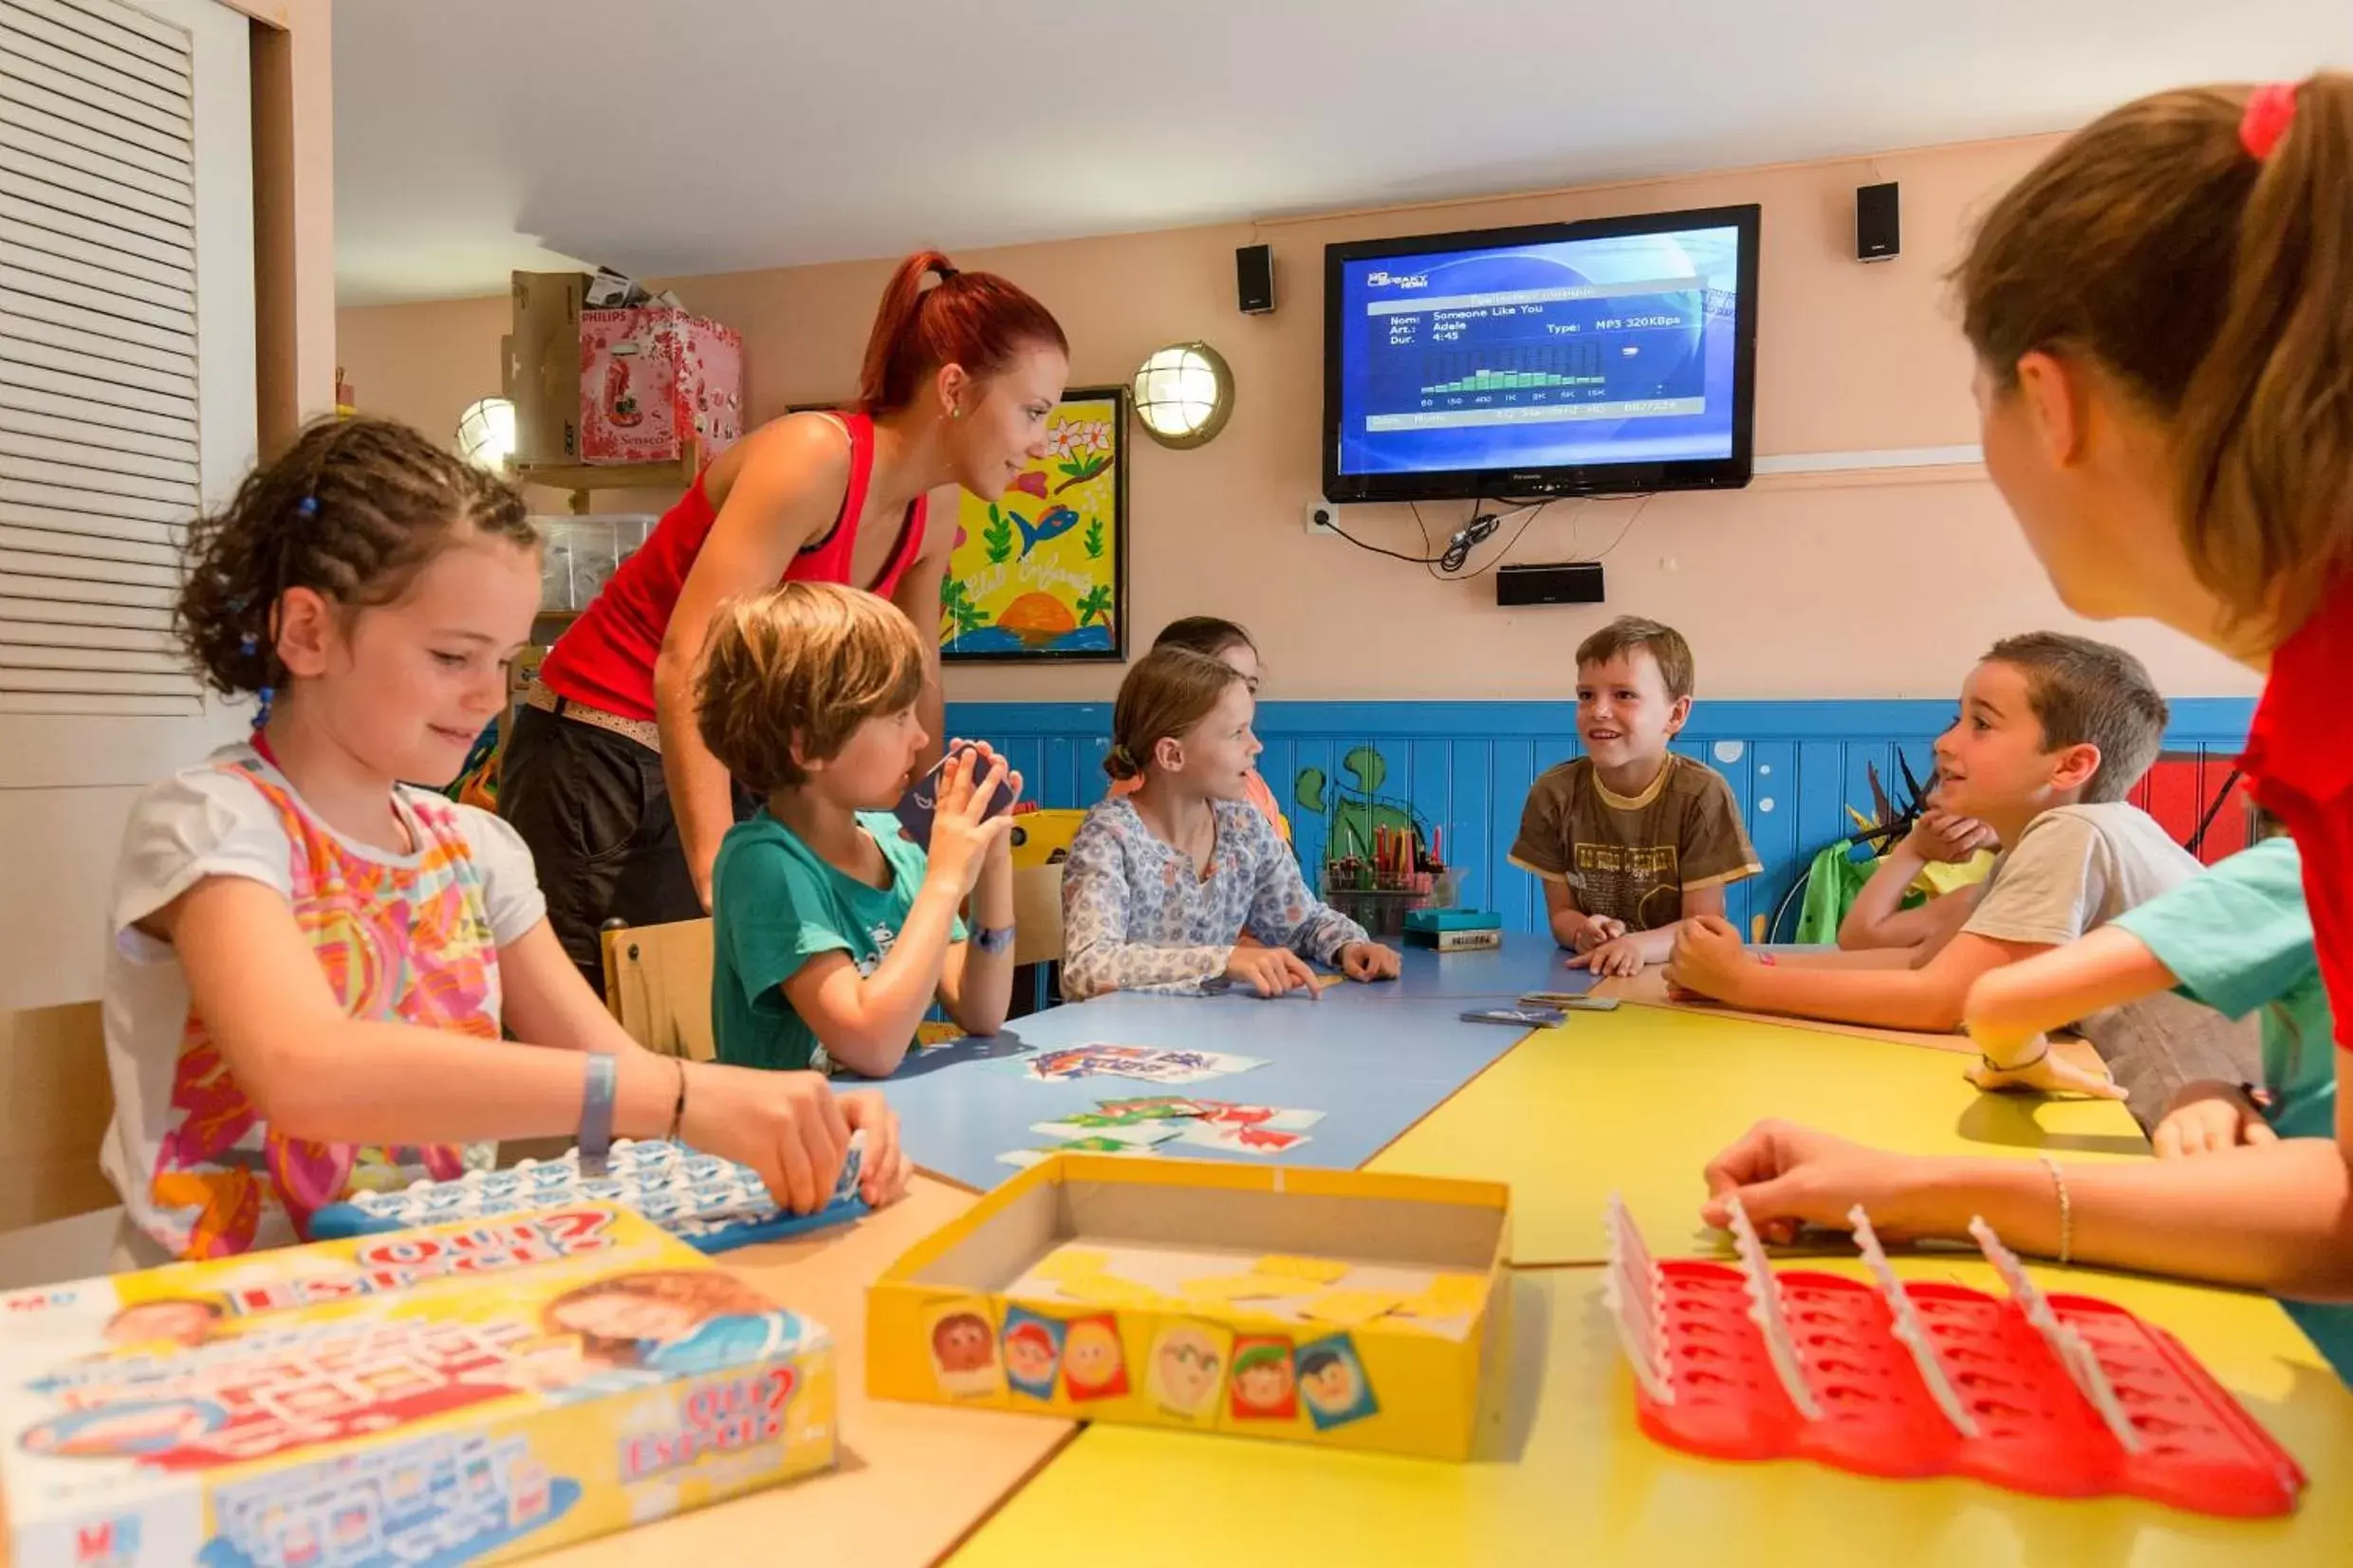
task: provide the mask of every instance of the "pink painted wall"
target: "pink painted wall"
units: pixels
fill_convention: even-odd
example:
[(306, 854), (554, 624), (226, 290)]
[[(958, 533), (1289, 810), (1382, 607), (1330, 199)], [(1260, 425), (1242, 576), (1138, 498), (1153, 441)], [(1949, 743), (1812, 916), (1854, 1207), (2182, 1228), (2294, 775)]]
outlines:
[[(1231, 361), (1238, 390), (1232, 422), (1208, 448), (1175, 453), (1136, 435), (1131, 475), (1130, 647), (1178, 614), (1219, 613), (1251, 626), (1269, 661), (1271, 697), (1550, 698), (1569, 691), (1575, 642), (1607, 617), (1635, 611), (1677, 623), (1695, 643), (1703, 697), (1940, 697), (1993, 637), (2032, 627), (2070, 627), (1980, 470), (1759, 482), (1742, 493), (1678, 495), (1555, 506), (1531, 524), (1509, 558), (1541, 563), (1604, 556), (1606, 605), (1499, 611), (1489, 578), (1455, 583), (1304, 531), (1303, 508), (1319, 488), (1323, 245), (1343, 239), (1750, 201), (1765, 206), (1757, 424), (1759, 455), (1973, 444), (1969, 366), (1943, 281), (1973, 215), (2050, 145), (2035, 138), (1361, 214), (1087, 239), (957, 255), (958, 264), (1004, 271), (1054, 308), (1074, 344), (1073, 385), (1123, 380), (1156, 345), (1200, 337)], [(751, 416), (848, 393), (887, 261), (670, 279), (689, 304), (743, 331)], [(448, 433), (468, 401), (495, 390), (504, 298), (342, 311), (341, 355), (363, 406)], [(952, 669), (951, 696), (963, 700), (1105, 700), (1117, 687), (1115, 668)], [(2167, 632), (2127, 624), (2103, 634), (2143, 655), (2166, 690), (2178, 695), (2251, 693), (2254, 678)], [(1868, 267), (1852, 259), (1852, 191), (1874, 178), (1902, 182), (1905, 253)], [(1262, 239), (1275, 248), (1278, 311), (1246, 318), (1234, 308), (1232, 249)], [(1419, 554), (1415, 520), (1403, 507), (1348, 508), (1343, 522), (1357, 536)], [(1433, 527), (1461, 519), (1463, 507), (1424, 506)]]

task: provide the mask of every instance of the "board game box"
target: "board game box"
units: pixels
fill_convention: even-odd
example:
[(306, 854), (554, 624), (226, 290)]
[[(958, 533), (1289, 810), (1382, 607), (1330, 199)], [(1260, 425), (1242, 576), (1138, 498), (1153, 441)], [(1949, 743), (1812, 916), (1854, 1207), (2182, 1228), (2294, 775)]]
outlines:
[(1508, 1248), (1509, 1190), (1497, 1183), (1197, 1161), (1055, 1153), (1002, 1186), (909, 1252), (868, 1289), (866, 1370), (870, 1395), (1454, 1460), (1470, 1459), (1498, 1418), (1510, 1305), (1500, 1263)]
[(0, 1482), (14, 1563), (99, 1568), (390, 1568), (506, 1560), (716, 1502), (832, 1466), (835, 1459), (835, 1371), (829, 1336), (642, 1218), (606, 1205), (581, 1204), (20, 1291), (0, 1297)]

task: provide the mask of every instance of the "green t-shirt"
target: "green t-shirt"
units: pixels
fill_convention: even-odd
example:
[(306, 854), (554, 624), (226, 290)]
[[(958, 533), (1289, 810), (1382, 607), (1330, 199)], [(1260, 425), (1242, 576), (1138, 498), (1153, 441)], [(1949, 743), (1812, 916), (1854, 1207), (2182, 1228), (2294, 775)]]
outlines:
[[(2183, 995), (2235, 1019), (2262, 1007), (2260, 1029), (2265, 1084), (2275, 1100), (2268, 1117), (2281, 1137), (2333, 1138), (2337, 1055), (2331, 1009), (2320, 976), (2297, 846), (2283, 835), (2231, 857), (2196, 878), (2116, 917), (2113, 924), (2133, 933), (2177, 978)], [(2353, 1382), (2353, 1305), (2282, 1301), (2285, 1308), (2345, 1381)]]
[[(844, 951), (862, 975), (870, 975), (892, 949), (926, 873), (926, 851), (903, 838), (897, 818), (885, 813), (860, 813), (858, 822), (877, 842), (893, 876), (889, 888), (870, 887), (835, 868), (765, 809), (727, 832), (716, 858), (713, 878), (714, 954), (713, 1018), (717, 1059), (730, 1064), (789, 1070), (827, 1065), (815, 1031), (795, 1012), (782, 987), (809, 959), (828, 952)], [(966, 939), (960, 920), (952, 926), (951, 940)]]

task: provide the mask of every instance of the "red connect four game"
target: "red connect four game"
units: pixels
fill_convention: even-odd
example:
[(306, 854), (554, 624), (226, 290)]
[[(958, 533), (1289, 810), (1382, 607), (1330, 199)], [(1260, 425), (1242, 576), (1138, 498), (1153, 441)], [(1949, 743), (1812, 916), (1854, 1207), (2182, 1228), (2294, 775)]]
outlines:
[(2003, 1298), (1955, 1284), (1899, 1280), (1859, 1207), (1849, 1216), (1873, 1282), (1811, 1271), (1772, 1271), (1748, 1216), (1732, 1203), (1738, 1266), (1703, 1260), (1654, 1260), (1622, 1203), (1613, 1196), (1606, 1211), (1610, 1260), (1604, 1290), (1636, 1380), (1640, 1422), (1656, 1441), (1725, 1459), (1804, 1458), (1859, 1473), (1898, 1479), (1963, 1474), (2012, 1490), (2060, 1497), (2131, 1494), (2203, 1514), (2257, 1518), (2291, 1512), (2307, 1479), (2295, 1462), (2172, 1336), (2108, 1302), (2074, 1295), (2046, 1296), (1990, 1227), (1973, 1221), (1971, 1231), (2008, 1288)]

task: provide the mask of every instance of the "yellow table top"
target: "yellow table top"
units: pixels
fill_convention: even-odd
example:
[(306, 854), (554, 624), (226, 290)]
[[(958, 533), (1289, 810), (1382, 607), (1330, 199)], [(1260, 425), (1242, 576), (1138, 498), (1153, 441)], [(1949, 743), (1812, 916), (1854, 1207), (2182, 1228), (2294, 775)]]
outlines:
[(1698, 1222), (1704, 1164), (1758, 1120), (1775, 1115), (1875, 1145), (1923, 1154), (2048, 1152), (2066, 1158), (2147, 1157), (2148, 1145), (2128, 1113), (2115, 1102), (1983, 1095), (1967, 1082), (1957, 1055), (1844, 1034), (1725, 1018), (1698, 1010), (1628, 1005), (1608, 1013), (1580, 1013), (1519, 1044), (1367, 1164), (1369, 1170), (1503, 1180), (1511, 1186), (1513, 1263), (1588, 1264), (1603, 1260), (1600, 1215), (1608, 1191), (1620, 1190), (1654, 1245), (1662, 1252), (1715, 1250), (1718, 1243)]
[[(1515, 1273), (1512, 1401), (1495, 1414), (1488, 1457), (1464, 1466), (1349, 1453), (1296, 1445), (1118, 1427), (1089, 1428), (954, 1557), (954, 1568), (1024, 1568), (1116, 1562), (1127, 1568), (1219, 1562), (1554, 1568), (1565, 1562), (1756, 1568), (1903, 1564), (1905, 1568), (2213, 1568), (2345, 1562), (2353, 1541), (2353, 1398), (2274, 1303), (2258, 1297), (2088, 1272), (2036, 1269), (2046, 1284), (2110, 1299), (2174, 1331), (2295, 1457), (2312, 1479), (2297, 1515), (2264, 1522), (2208, 1519), (2133, 1499), (2053, 1502), (1963, 1479), (1888, 1483), (1796, 1461), (1744, 1465), (1700, 1459), (1657, 1444), (1637, 1428), (1632, 1387), (1600, 1301), (1601, 1270), (1583, 1268)], [(2000, 1291), (1983, 1263), (1907, 1257), (1900, 1272)]]

